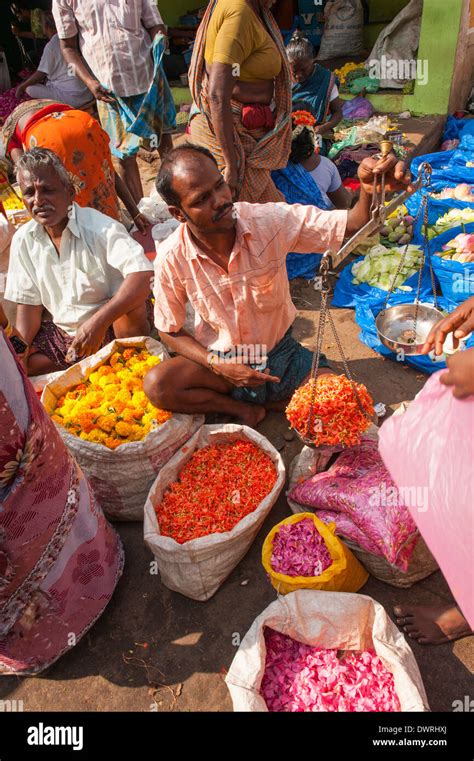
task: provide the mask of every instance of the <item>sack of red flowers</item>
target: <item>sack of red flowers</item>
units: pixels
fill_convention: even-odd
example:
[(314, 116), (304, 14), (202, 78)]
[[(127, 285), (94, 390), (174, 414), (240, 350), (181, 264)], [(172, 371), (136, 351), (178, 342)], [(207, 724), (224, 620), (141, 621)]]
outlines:
[(204, 601), (213, 595), (246, 553), (284, 485), (285, 471), (281, 456), (265, 437), (249, 427), (238, 425), (203, 425), (161, 470), (149, 493), (145, 508), (144, 533), (145, 542), (154, 554), (163, 585), (193, 599)]
[(258, 616), (243, 639), (225, 680), (232, 698), (234, 711), (270, 712), (388, 712), (393, 711), (412, 712), (429, 710), (426, 694), (415, 658), (403, 635), (389, 619), (383, 607), (370, 597), (361, 594), (305, 590), (297, 590), (275, 600)]

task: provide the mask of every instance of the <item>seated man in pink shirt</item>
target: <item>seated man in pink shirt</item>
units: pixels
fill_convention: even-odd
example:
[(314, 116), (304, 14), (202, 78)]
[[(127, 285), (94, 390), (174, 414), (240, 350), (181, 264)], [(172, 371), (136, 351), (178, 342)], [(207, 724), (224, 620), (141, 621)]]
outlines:
[[(290, 294), (285, 262), (288, 251), (303, 253), (339, 249), (346, 235), (351, 235), (368, 222), (374, 174), (386, 170), (386, 188), (395, 190), (409, 184), (402, 165), (392, 153), (384, 160), (366, 159), (360, 164), (361, 195), (356, 205), (349, 211), (323, 211), (315, 207), (280, 203), (252, 204), (245, 202), (233, 203), (230, 189), (224, 180), (211, 153), (202, 147), (187, 144), (174, 149), (163, 160), (157, 180), (157, 190), (168, 204), (171, 214), (182, 223), (159, 247), (155, 263), (155, 323), (162, 340), (177, 356), (153, 369), (145, 378), (144, 388), (152, 403), (167, 410), (184, 413), (226, 413), (254, 427), (265, 417), (266, 409), (284, 405), (310, 374), (312, 354), (292, 337), (291, 330), (296, 313)], [(195, 310), (195, 337), (191, 336), (184, 328), (188, 301)]]

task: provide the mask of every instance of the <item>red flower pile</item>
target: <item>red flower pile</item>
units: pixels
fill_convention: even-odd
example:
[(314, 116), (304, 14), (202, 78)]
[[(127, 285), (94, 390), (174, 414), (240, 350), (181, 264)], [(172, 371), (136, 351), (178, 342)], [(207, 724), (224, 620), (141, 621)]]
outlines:
[(316, 126), (317, 122), (316, 118), (308, 111), (304, 110), (297, 110), (292, 113), (292, 117), (293, 127), (303, 124), (302, 125), (310, 127)]
[[(317, 446), (325, 445), (329, 446), (340, 445), (351, 447), (360, 443), (362, 433), (369, 428), (371, 421), (360, 409), (351, 383), (345, 375), (324, 374), (316, 379), (310, 379), (307, 383), (296, 390), (286, 409), (286, 416), (292, 427), (302, 436), (309, 439)], [(364, 385), (355, 383), (362, 406), (368, 415), (374, 415), (373, 401)], [(307, 431), (310, 412), (313, 383), (316, 383), (311, 431)]]
[(254, 444), (246, 440), (238, 440), (230, 443), (212, 444), (196, 451), (182, 470), (178, 481), (171, 484), (165, 493), (161, 503), (155, 507), (161, 535), (173, 537), (180, 544), (214, 533), (228, 532), (244, 517), (255, 510), (259, 504), (271, 491), (277, 479), (277, 473), (271, 458)]

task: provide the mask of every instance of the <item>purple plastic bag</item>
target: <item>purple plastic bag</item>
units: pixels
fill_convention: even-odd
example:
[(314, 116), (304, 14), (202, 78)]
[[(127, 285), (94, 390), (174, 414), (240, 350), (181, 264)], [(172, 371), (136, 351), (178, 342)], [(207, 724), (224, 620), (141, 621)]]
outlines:
[[(417, 527), (406, 506), (402, 504), (399, 493), (379, 454), (377, 442), (365, 439), (360, 445), (344, 451), (329, 470), (315, 475), (292, 489), (288, 498), (302, 505), (315, 509), (322, 520), (327, 520), (330, 510), (339, 532), (354, 540), (361, 548), (385, 558), (391, 564), (405, 571), (414, 546), (414, 540), (417, 535)], [(352, 524), (355, 528), (349, 535)]]
[(369, 119), (373, 114), (375, 110), (373, 105), (364, 96), (359, 96), (349, 100), (344, 101), (342, 111), (344, 119)]

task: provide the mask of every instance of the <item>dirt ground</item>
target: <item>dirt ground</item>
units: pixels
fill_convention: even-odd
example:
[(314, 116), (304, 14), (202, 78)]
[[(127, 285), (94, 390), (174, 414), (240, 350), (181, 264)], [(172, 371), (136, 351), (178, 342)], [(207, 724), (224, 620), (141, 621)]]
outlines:
[[(165, 588), (157, 577), (149, 573), (151, 554), (144, 544), (142, 524), (116, 524), (126, 550), (125, 571), (111, 602), (99, 621), (75, 648), (64, 656), (43, 675), (35, 678), (3, 677), (0, 681), (0, 699), (22, 699), (26, 711), (151, 711), (230, 711), (233, 707), (223, 678), (236, 651), (234, 633), (244, 635), (257, 615), (274, 599), (276, 594), (267, 579), (260, 560), (263, 540), (272, 526), (290, 513), (283, 491), (250, 550), (213, 598), (206, 602), (195, 602)], [(412, 399), (424, 383), (425, 377), (397, 363), (384, 360), (358, 341), (358, 327), (354, 324), (353, 311), (333, 309), (333, 313), (351, 369), (356, 379), (368, 385), (376, 401), (383, 401), (392, 411), (404, 400)], [(414, 644), (413, 649), (420, 668), (432, 711), (452, 711), (452, 702), (472, 693), (474, 658), (474, 640), (472, 636), (451, 645), (428, 647)], [(407, 590), (397, 590), (371, 577), (361, 592), (379, 601), (391, 615), (392, 605), (398, 602), (430, 603), (450, 601), (451, 595), (442, 575), (438, 572)], [(299, 312), (295, 326), (295, 336), (311, 349), (315, 336), (318, 296), (309, 283), (295, 280), (291, 291)], [(287, 428), (283, 414), (271, 413), (258, 428), (279, 448), (287, 466), (302, 446), (297, 440), (286, 443), (283, 436)], [(330, 339), (323, 346), (328, 358), (338, 365), (337, 349)]]
[[(143, 543), (143, 524), (115, 524), (124, 543), (126, 555), (125, 571), (111, 602), (98, 622), (76, 647), (40, 676), (32, 678), (3, 677), (0, 681), (0, 700), (11, 699), (23, 700), (25, 711), (232, 711), (232, 704), (223, 678), (236, 651), (235, 633), (243, 637), (255, 617), (277, 596), (265, 575), (260, 559), (263, 540), (273, 525), (290, 513), (283, 491), (248, 553), (212, 599), (206, 602), (196, 602), (168, 590), (150, 570), (151, 554)], [(383, 359), (359, 341), (353, 311), (333, 309), (332, 313), (355, 379), (367, 385), (376, 401), (386, 403), (389, 415), (402, 401), (413, 399), (427, 378), (400, 364)], [(470, 637), (453, 644), (431, 647), (413, 644), (413, 650), (420, 668), (432, 711), (452, 711), (453, 701), (472, 695), (474, 660), (474, 638)], [(371, 577), (361, 592), (378, 600), (392, 617), (392, 606), (398, 602), (426, 604), (449, 601), (453, 598), (439, 571), (408, 590), (397, 590)], [(312, 349), (318, 317), (318, 295), (307, 281), (297, 280), (292, 283), (292, 294), (298, 313), (295, 325), (295, 336)], [(258, 429), (279, 448), (287, 467), (302, 446), (297, 439), (287, 443), (283, 436), (287, 428), (283, 413), (270, 413)], [(323, 349), (336, 368), (340, 365), (334, 340), (327, 336)], [(148, 189), (156, 173), (156, 164), (141, 162), (144, 185)]]

